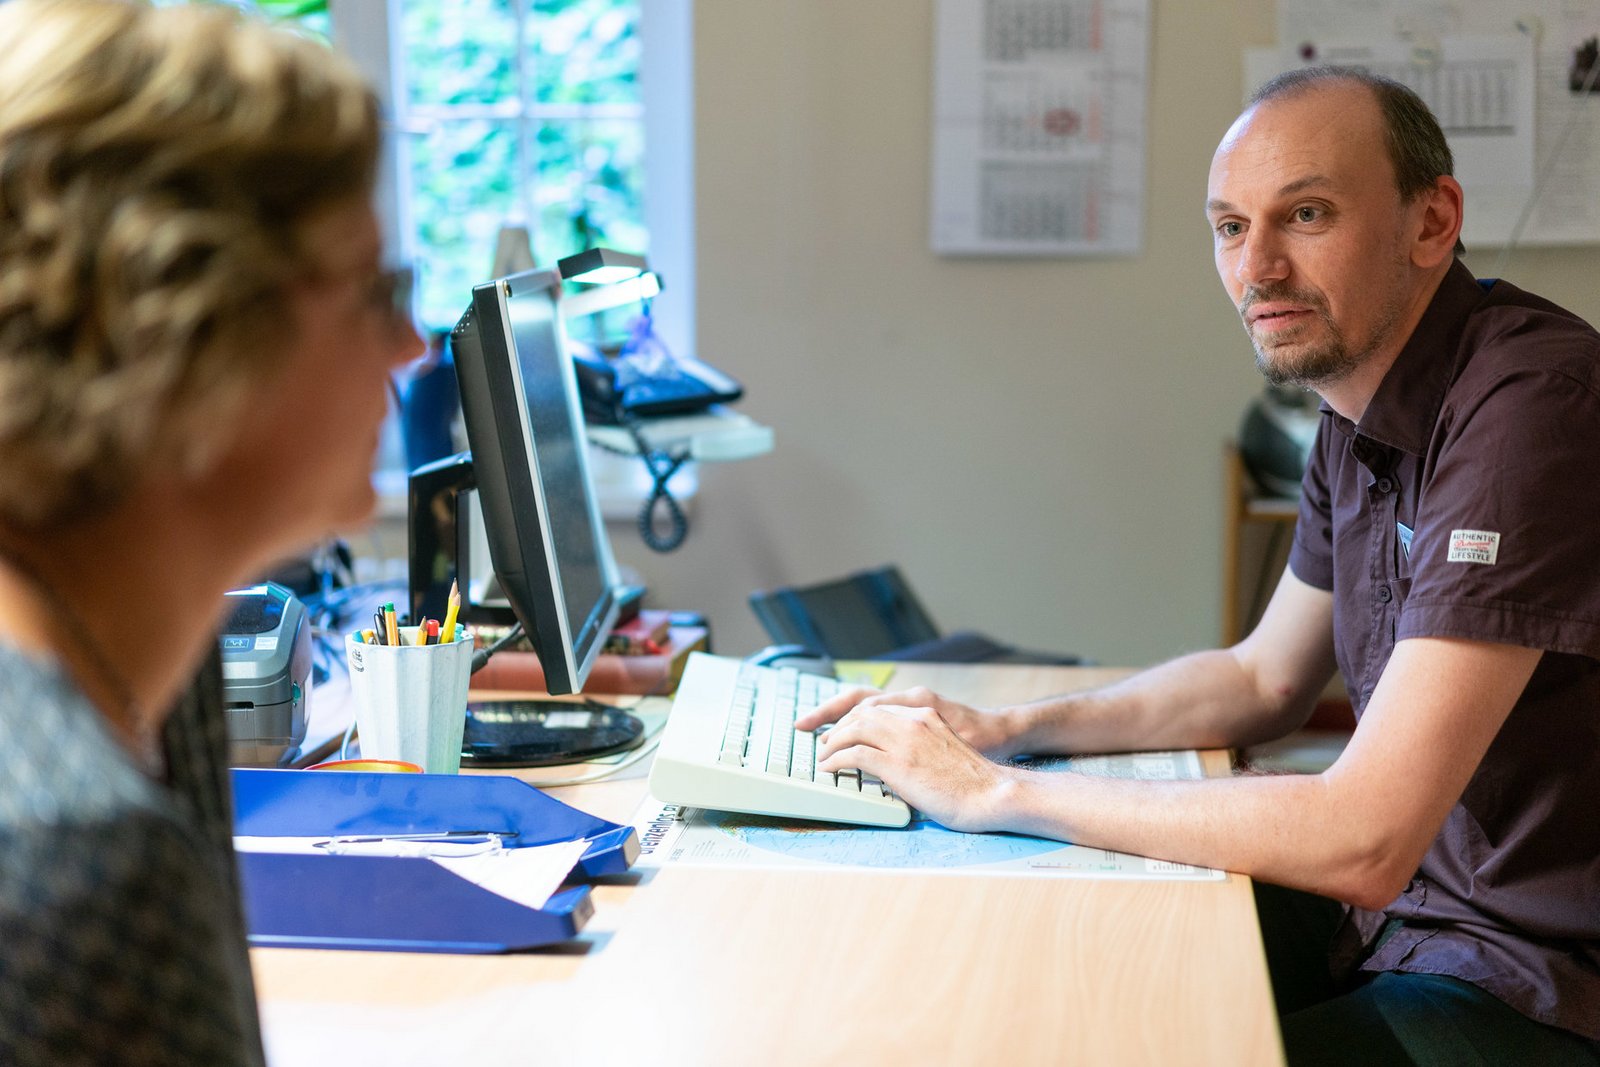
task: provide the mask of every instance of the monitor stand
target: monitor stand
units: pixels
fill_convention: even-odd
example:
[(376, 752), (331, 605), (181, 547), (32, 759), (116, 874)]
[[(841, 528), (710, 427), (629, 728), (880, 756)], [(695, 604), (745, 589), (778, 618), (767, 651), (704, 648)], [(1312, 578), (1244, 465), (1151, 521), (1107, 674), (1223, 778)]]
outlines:
[(463, 766), (494, 767), (540, 767), (577, 762), (637, 747), (644, 737), (644, 723), (626, 711), (592, 701), (529, 701), (477, 701), (468, 704), (461, 762)]

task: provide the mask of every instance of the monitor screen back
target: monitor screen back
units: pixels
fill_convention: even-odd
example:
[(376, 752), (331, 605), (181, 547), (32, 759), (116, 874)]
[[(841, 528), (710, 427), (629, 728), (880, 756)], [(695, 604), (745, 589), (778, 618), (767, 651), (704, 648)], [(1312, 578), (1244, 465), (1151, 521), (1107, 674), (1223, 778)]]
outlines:
[(582, 414), (550, 275), (530, 272), (475, 287), (473, 310), (457, 332), (458, 371), (489, 547), (502, 587), (538, 650), (552, 694), (579, 689), (617, 613), (615, 567), (590, 480)]

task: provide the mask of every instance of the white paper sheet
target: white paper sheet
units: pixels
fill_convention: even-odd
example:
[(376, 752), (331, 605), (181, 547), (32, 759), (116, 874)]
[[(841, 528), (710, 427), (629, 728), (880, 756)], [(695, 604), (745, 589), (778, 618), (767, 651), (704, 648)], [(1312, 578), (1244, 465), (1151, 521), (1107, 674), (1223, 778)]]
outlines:
[(1136, 254), (1141, 248), (1150, 0), (937, 0), (930, 245), (939, 254), (1025, 255)]
[[(424, 843), (397, 837), (384, 842), (372, 842), (363, 849), (367, 855), (414, 855), (438, 864), (460, 877), (488, 891), (532, 909), (541, 909), (561, 886), (590, 843), (585, 840), (566, 841), (545, 845), (487, 851), (466, 855), (426, 854)], [(327, 835), (313, 837), (265, 837), (235, 836), (235, 851), (325, 855), (335, 855), (320, 844), (331, 840)], [(446, 850), (442, 842), (434, 846), (440, 853)]]

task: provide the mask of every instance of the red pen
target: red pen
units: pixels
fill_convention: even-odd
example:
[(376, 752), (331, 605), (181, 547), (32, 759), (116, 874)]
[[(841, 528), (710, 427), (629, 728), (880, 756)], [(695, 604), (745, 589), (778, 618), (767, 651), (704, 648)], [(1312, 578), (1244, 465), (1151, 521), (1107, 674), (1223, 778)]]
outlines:
[(426, 644), (437, 645), (440, 640), (440, 625), (438, 620), (428, 619), (426, 622)]

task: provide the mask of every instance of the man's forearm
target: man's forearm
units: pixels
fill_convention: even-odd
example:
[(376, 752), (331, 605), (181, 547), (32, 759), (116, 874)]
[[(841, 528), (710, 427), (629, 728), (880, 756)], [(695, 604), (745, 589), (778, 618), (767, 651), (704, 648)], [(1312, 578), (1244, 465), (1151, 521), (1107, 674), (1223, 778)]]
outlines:
[(1171, 782), (1125, 781), (1062, 773), (1020, 772), (998, 803), (997, 824), (1009, 830), (1184, 863), (1221, 868), (1371, 908), (1382, 908), (1400, 891), (1401, 881), (1379, 845), (1385, 840), (1380, 826), (1361, 824), (1360, 809), (1341, 804), (1328, 780), (1318, 776), (1282, 776)]
[(1013, 752), (1100, 752), (1179, 748), (1208, 748), (1250, 744), (1285, 734), (1303, 720), (1310, 703), (1302, 693), (1264, 688), (1234, 650), (1217, 650), (1191, 654), (1142, 672), (1103, 689), (1055, 697), (1007, 709), (1016, 741)]
[(1387, 904), (1412, 874), (1526, 685), (1543, 653), (1537, 649), (1445, 638), (1417, 638), (1398, 643), (1361, 722), (1336, 764), (1321, 774), (1170, 782), (1124, 781), (1002, 767), (976, 800), (970, 827), (1028, 833), (1176, 861), (1229, 869), (1372, 908)]

